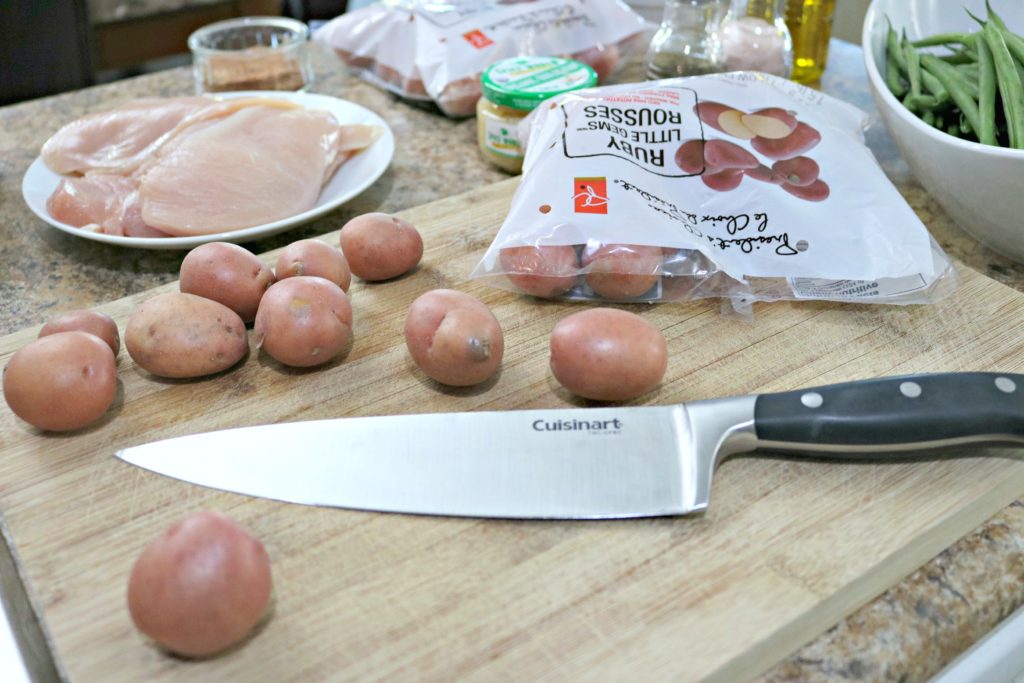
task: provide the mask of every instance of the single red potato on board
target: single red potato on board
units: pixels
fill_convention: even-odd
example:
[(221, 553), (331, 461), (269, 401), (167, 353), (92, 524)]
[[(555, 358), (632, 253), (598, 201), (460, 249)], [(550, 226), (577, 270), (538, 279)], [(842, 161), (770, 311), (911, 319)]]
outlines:
[(60, 332), (73, 331), (81, 331), (96, 335), (108, 344), (116, 357), (120, 349), (120, 336), (116, 322), (108, 315), (94, 311), (86, 310), (76, 310), (63, 313), (49, 320), (41, 329), (38, 336), (42, 337)]
[(427, 292), (415, 300), (408, 312), (405, 323), (404, 332), (407, 347), (414, 362), (427, 375), (440, 383), (453, 386), (469, 386), (478, 384), (492, 377), (500, 366), (504, 349), (503, 333), (499, 323), (488, 307), (472, 296), (455, 290), (440, 289)]
[(168, 292), (148, 299), (132, 313), (125, 330), (125, 345), (130, 355), (137, 365), (156, 376), (171, 378), (189, 378), (205, 376), (226, 370), (242, 359), (248, 351), (248, 337), (245, 325), (237, 313), (219, 302), (192, 294), (179, 292)]
[(141, 632), (169, 651), (181, 656), (194, 658), (214, 655), (242, 641), (267, 616), (272, 594), (272, 580), (270, 559), (262, 543), (227, 515), (213, 511), (201, 511), (189, 515), (172, 526), (146, 546), (134, 564), (128, 581), (127, 602), (132, 621)]
[(82, 428), (102, 417), (115, 399), (117, 380), (116, 360), (110, 346), (96, 335), (78, 330), (53, 333), (39, 338), (22, 347), (12, 355), (4, 369), (2, 383), (4, 398), (14, 414), (36, 427), (48, 431), (70, 431)]
[(660, 331), (635, 314), (613, 308), (593, 308), (573, 314), (557, 322), (550, 338), (550, 367), (557, 381), (571, 392), (584, 398), (603, 401), (621, 401), (637, 398), (653, 390), (661, 381), (666, 371), (668, 359), (667, 343)]
[(336, 284), (323, 278), (314, 276), (295, 276), (280, 280), (269, 289), (261, 302), (254, 325), (256, 345), (282, 364), (294, 367), (311, 367), (328, 363), (342, 352), (351, 337), (352, 311), (347, 294)]
[(409, 272), (418, 264), (423, 254), (423, 244), (421, 236), (414, 226), (401, 218), (382, 213), (370, 213), (353, 218), (341, 228), (340, 245), (352, 273), (364, 280), (371, 281), (389, 280)]
[(237, 245), (224, 242), (213, 242), (198, 246), (188, 253), (181, 264), (179, 288), (181, 292), (192, 294), (219, 302), (237, 313), (245, 323), (253, 322), (261, 297), (276, 280), (273, 271), (254, 254)]
[(339, 249), (317, 239), (306, 239), (291, 243), (282, 250), (277, 258), (274, 272), (278, 280), (301, 275), (322, 277), (336, 284), (347, 293), (351, 282), (351, 271), (343, 253)]

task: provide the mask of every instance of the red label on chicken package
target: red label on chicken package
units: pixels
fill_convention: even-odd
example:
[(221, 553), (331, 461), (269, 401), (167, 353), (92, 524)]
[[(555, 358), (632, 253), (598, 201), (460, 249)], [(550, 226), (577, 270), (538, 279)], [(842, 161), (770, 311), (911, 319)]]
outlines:
[(475, 29), (463, 34), (463, 38), (475, 48), (480, 49), (493, 45), (493, 41), (479, 29)]
[(575, 177), (573, 187), (574, 211), (578, 213), (607, 214), (608, 199), (607, 194), (607, 182), (605, 177)]

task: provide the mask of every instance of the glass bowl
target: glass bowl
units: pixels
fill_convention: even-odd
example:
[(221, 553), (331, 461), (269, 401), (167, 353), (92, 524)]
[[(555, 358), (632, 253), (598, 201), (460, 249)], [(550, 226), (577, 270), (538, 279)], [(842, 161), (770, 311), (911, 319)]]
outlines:
[(243, 17), (213, 23), (198, 29), (189, 36), (188, 45), (192, 53), (196, 92), (201, 94), (234, 91), (265, 90), (304, 91), (312, 84), (313, 75), (308, 56), (309, 28), (303, 23), (293, 19), (278, 17)]

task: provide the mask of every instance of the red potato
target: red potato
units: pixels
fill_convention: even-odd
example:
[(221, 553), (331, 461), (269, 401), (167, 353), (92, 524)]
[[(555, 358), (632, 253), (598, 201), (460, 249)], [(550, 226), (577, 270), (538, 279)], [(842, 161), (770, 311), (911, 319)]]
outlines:
[(499, 250), (499, 261), (509, 280), (518, 290), (530, 295), (545, 298), (557, 297), (572, 289), (579, 278), (579, 262), (575, 249), (569, 245), (553, 246), (528, 246), (508, 247)]
[(384, 82), (397, 86), (401, 85), (403, 77), (399, 71), (380, 62), (375, 62), (372, 68), (373, 73)]
[(817, 162), (808, 157), (799, 156), (794, 158), (776, 161), (772, 166), (772, 171), (782, 177), (787, 184), (801, 187), (810, 185), (818, 179), (820, 168)]
[(756, 168), (744, 169), (743, 174), (758, 181), (778, 185), (780, 185), (785, 182), (785, 178), (780, 175), (767, 166), (759, 164)]
[(125, 330), (125, 345), (130, 355), (138, 366), (156, 376), (171, 378), (189, 378), (205, 376), (226, 370), (242, 359), (248, 351), (248, 338), (245, 325), (239, 315), (221, 303), (188, 293), (171, 292), (156, 296), (146, 301), (132, 313)]
[(181, 292), (192, 294), (219, 302), (234, 311), (247, 323), (254, 319), (261, 297), (276, 280), (273, 271), (254, 254), (237, 245), (224, 242), (213, 242), (197, 246), (186, 255), (181, 265), (179, 288)]
[(769, 139), (761, 137), (756, 137), (751, 140), (751, 145), (756, 151), (773, 160), (790, 159), (804, 154), (816, 146), (821, 140), (820, 134), (817, 130), (805, 123), (799, 122), (793, 132), (784, 138), (776, 139)]
[(616, 44), (595, 46), (570, 56), (575, 60), (588, 65), (596, 72), (599, 84), (604, 84), (615, 72), (621, 60), (621, 54)]
[(766, 108), (750, 114), (743, 115), (742, 120), (743, 125), (755, 136), (770, 139), (781, 139), (792, 133), (798, 124), (798, 120), (792, 113), (780, 108)]
[(704, 156), (708, 166), (716, 170), (756, 168), (760, 163), (756, 157), (744, 148), (725, 140), (714, 139), (705, 141), (704, 150)]
[(81, 331), (96, 335), (108, 345), (116, 357), (120, 349), (120, 336), (116, 322), (106, 314), (88, 310), (77, 310), (61, 314), (49, 320), (41, 329), (38, 336), (42, 337), (60, 332), (73, 331)]
[(702, 182), (711, 189), (721, 192), (731, 191), (737, 188), (741, 183), (744, 176), (744, 169), (727, 169), (715, 173), (701, 175)]
[(703, 172), (705, 168), (704, 149), (704, 141), (700, 139), (694, 139), (684, 142), (677, 150), (674, 158), (676, 163), (685, 173), (696, 174)]
[(333, 49), (338, 57), (348, 65), (351, 69), (372, 69), (375, 63), (373, 58), (366, 56), (362, 56), (337, 48)]
[(482, 95), (480, 74), (475, 75), (454, 81), (445, 86), (437, 99), (437, 103), (442, 112), (451, 117), (467, 117), (475, 115), (477, 102)]
[(703, 101), (694, 105), (694, 112), (700, 119), (703, 123), (720, 132), (726, 133), (719, 121), (721, 115), (727, 112), (732, 112), (739, 111), (732, 107), (721, 103), (710, 101)]
[(647, 292), (658, 282), (663, 261), (663, 254), (661, 248), (648, 246), (615, 244), (603, 245), (588, 244), (582, 254), (581, 261), (586, 273), (586, 283), (594, 293), (606, 299), (617, 300), (635, 298)]
[(744, 123), (746, 115), (738, 110), (722, 112), (718, 119), (718, 125), (724, 132), (733, 137), (743, 140), (748, 140), (756, 136)]
[(348, 296), (339, 286), (323, 278), (312, 276), (295, 276), (278, 281), (269, 289), (260, 305), (254, 327), (256, 345), (282, 364), (295, 367), (311, 367), (327, 363), (341, 353), (351, 337), (352, 311)]
[(423, 241), (416, 228), (403, 219), (383, 213), (369, 213), (353, 218), (344, 225), (340, 233), (340, 246), (353, 274), (367, 281), (381, 281), (395, 278), (413, 270), (423, 256)]
[(96, 335), (78, 330), (53, 333), (36, 339), (15, 352), (4, 369), (2, 386), (5, 400), (13, 413), (35, 427), (49, 431), (68, 431), (80, 429), (102, 417), (113, 402), (116, 392), (116, 359), (108, 344)]
[(755, 111), (753, 115), (773, 118), (785, 125), (788, 130), (787, 134), (793, 132), (800, 121), (795, 117), (795, 113), (778, 107), (766, 108)]
[(272, 591), (272, 579), (270, 559), (263, 544), (229, 517), (219, 512), (203, 511), (189, 515), (172, 526), (146, 546), (133, 565), (128, 583), (127, 602), (132, 621), (140, 631), (171, 652), (184, 657), (205, 657), (216, 654), (242, 641), (269, 613)]
[(493, 376), (500, 366), (504, 349), (503, 332), (496, 318), (486, 305), (468, 294), (448, 289), (440, 289), (427, 292), (415, 300), (408, 312), (405, 323), (404, 332), (407, 347), (414, 362), (426, 375), (443, 384), (454, 386), (469, 386), (481, 383)]
[(668, 359), (667, 345), (663, 335), (638, 315), (621, 310), (606, 308), (595, 308), (573, 314), (559, 321), (553, 330), (550, 339), (550, 367), (557, 381), (571, 392), (584, 398), (603, 401), (621, 401), (636, 398), (653, 390), (661, 381), (666, 371)]
[(814, 202), (818, 202), (826, 200), (830, 194), (830, 189), (826, 182), (819, 179), (806, 186), (800, 186), (789, 183), (784, 183), (781, 187), (792, 195), (804, 200)]
[(304, 275), (321, 277), (339, 285), (347, 294), (351, 281), (351, 271), (343, 253), (339, 249), (317, 239), (308, 239), (295, 242), (284, 248), (278, 256), (275, 267), (275, 276), (279, 280), (291, 277)]
[(425, 88), (425, 84), (421, 79), (415, 78), (405, 78), (402, 83), (402, 90), (408, 95), (412, 97), (425, 98), (429, 96)]

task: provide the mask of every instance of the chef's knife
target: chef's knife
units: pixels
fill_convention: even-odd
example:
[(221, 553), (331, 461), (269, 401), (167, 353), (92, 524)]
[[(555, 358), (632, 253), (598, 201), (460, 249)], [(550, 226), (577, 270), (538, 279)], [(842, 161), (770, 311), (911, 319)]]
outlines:
[(427, 414), (348, 418), (267, 425), (185, 436), (124, 449), (116, 454), (123, 460), (162, 474), (217, 489), (297, 503), (405, 513), (510, 518), (613, 518), (686, 514), (708, 507), (713, 469), (726, 455), (758, 449), (850, 458), (974, 443), (1024, 443), (1024, 375), (985, 373), (952, 373), (876, 379), (793, 391), (651, 407), (622, 407)]

